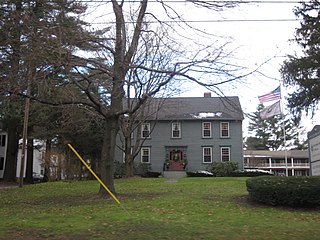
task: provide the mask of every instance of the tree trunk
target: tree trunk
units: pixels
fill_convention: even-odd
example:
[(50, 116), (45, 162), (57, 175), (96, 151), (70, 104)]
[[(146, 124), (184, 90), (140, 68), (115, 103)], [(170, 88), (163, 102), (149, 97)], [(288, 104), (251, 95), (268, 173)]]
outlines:
[(47, 139), (46, 142), (45, 158), (44, 161), (44, 174), (43, 181), (46, 182), (50, 181), (50, 165), (51, 149), (51, 139)]
[(34, 149), (33, 140), (32, 138), (28, 138), (27, 145), (27, 157), (26, 174), (25, 181), (28, 183), (33, 183), (33, 162), (34, 156), (33, 151)]
[(16, 181), (17, 160), (17, 155), (19, 147), (18, 141), (19, 143), (18, 129), (17, 131), (18, 125), (18, 120), (9, 120), (7, 124), (8, 142), (7, 147), (6, 158), (4, 175), (3, 179), (6, 181)]
[[(115, 117), (113, 118), (106, 119), (106, 124), (101, 155), (101, 179), (111, 192), (115, 194), (116, 193), (114, 185), (114, 157), (115, 153), (116, 139), (119, 127), (118, 124), (118, 118)], [(99, 194), (103, 197), (109, 197), (109, 196), (106, 190), (101, 186), (100, 187)]]
[(135, 176), (134, 175), (133, 167), (135, 165), (132, 163), (134, 163), (132, 154), (129, 153), (128, 157), (126, 157), (126, 164), (125, 162), (126, 168), (126, 176), (127, 178)]
[(58, 157), (58, 162), (57, 171), (56, 180), (59, 181), (61, 180), (62, 170), (62, 165), (63, 163), (61, 154), (59, 152)]

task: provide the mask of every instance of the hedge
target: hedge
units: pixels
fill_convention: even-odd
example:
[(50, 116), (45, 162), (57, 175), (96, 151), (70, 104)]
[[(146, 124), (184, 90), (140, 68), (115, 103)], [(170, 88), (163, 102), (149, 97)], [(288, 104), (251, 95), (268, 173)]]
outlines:
[(237, 171), (238, 167), (238, 163), (229, 161), (230, 162), (214, 162), (210, 164), (207, 168), (208, 171), (212, 173), (215, 177), (225, 177), (229, 176), (236, 171)]
[(249, 193), (250, 198), (254, 201), (274, 206), (278, 205), (282, 206), (299, 207), (316, 207), (320, 206), (320, 177), (294, 177), (296, 176), (288, 177), (264, 176), (259, 177), (251, 178), (246, 181), (247, 190)]

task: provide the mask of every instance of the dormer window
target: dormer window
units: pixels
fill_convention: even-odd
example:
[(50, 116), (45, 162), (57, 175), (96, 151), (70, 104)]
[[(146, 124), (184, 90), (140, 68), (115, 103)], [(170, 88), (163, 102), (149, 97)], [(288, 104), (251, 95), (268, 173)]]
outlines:
[(177, 122), (176, 123), (172, 123), (172, 138), (181, 138), (181, 124)]

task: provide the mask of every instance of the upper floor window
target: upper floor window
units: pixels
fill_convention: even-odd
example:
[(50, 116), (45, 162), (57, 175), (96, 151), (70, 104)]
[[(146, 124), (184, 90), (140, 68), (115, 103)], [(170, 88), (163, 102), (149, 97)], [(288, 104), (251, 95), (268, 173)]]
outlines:
[(141, 148), (141, 163), (150, 163), (150, 148), (148, 147), (145, 147)]
[(141, 133), (141, 137), (144, 138), (150, 138), (150, 123), (143, 123), (142, 126)]
[(212, 147), (203, 147), (203, 163), (212, 163)]
[(172, 123), (172, 138), (180, 138), (181, 136), (181, 124), (179, 123)]
[(203, 122), (202, 125), (202, 137), (205, 138), (211, 138), (211, 123), (209, 122)]
[(229, 131), (229, 122), (221, 122), (220, 125), (220, 136), (223, 138), (228, 138), (230, 136)]
[(221, 147), (221, 161), (224, 162), (230, 161), (230, 147)]

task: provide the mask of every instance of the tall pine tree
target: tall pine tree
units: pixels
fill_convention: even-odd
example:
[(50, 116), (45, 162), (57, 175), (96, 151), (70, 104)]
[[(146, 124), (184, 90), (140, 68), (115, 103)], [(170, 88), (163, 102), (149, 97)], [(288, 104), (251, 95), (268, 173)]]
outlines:
[(289, 149), (297, 148), (302, 149), (306, 147), (299, 138), (300, 134), (302, 130), (299, 119), (293, 119), (288, 116), (282, 115), (284, 114), (274, 116), (264, 120), (260, 117), (260, 113), (264, 107), (263, 104), (259, 104), (256, 111), (249, 115), (250, 122), (248, 129), (250, 136), (246, 138), (245, 145), (246, 149), (251, 150), (271, 150), (275, 151), (278, 150)]

